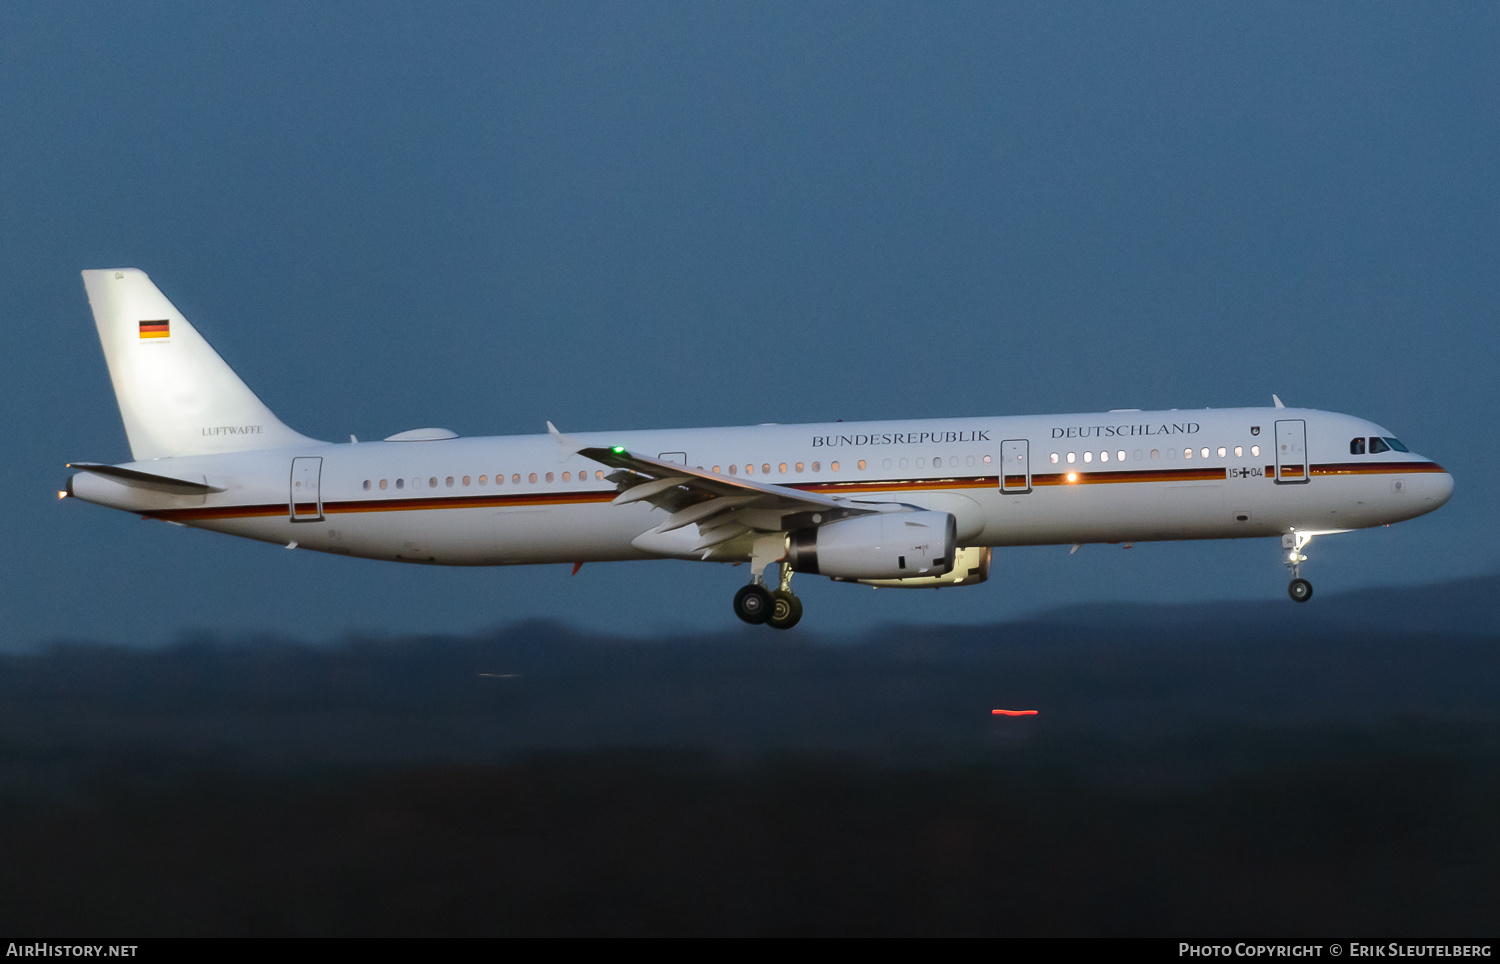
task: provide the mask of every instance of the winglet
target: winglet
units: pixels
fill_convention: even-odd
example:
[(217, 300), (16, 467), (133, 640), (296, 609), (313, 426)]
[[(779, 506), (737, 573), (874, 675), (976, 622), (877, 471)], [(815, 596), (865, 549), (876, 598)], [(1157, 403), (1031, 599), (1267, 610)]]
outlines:
[(559, 461), (563, 461), (580, 450), (584, 446), (574, 439), (560, 432), (549, 419), (546, 423), (549, 435), (556, 440), (563, 450), (559, 457)]
[(1284, 404), (1277, 394), (1273, 393), (1272, 397), (1275, 408), (1280, 409), (1285, 408)]

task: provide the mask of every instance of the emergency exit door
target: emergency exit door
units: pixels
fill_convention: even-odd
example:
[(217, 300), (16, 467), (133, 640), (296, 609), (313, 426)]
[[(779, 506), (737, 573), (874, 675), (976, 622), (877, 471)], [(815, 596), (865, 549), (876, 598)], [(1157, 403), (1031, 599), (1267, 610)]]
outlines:
[(1006, 440), (1001, 442), (1001, 467), (1000, 471), (1001, 483), (1000, 488), (1003, 493), (1020, 494), (1031, 492), (1031, 477), (1029, 459), (1029, 444), (1027, 440)]

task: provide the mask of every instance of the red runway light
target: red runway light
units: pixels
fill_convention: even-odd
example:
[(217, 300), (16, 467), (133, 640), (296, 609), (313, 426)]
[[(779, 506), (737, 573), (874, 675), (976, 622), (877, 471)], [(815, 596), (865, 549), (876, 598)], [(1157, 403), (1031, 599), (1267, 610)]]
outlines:
[(1021, 716), (1038, 715), (1038, 711), (1034, 709), (1024, 710), (992, 709), (992, 715), (1003, 716)]

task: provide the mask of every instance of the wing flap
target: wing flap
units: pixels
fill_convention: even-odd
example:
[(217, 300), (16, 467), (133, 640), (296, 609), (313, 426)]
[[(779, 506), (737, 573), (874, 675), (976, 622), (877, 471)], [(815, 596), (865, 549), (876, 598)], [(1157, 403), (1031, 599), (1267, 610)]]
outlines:
[(756, 497), (750, 496), (724, 496), (697, 503), (674, 513), (668, 520), (654, 530), (663, 534), (691, 524), (697, 524), (701, 530), (706, 522), (714, 516), (752, 501)]
[(612, 505), (622, 505), (645, 500), (650, 500), (679, 486), (688, 481), (684, 476), (670, 476), (641, 483), (625, 489), (612, 501)]

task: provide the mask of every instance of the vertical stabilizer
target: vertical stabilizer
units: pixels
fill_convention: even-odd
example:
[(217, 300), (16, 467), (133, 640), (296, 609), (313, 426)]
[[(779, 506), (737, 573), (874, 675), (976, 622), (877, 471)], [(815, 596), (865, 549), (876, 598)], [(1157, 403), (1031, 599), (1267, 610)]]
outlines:
[(285, 426), (256, 396), (140, 269), (83, 270), (83, 278), (134, 460), (283, 447), (313, 441)]

